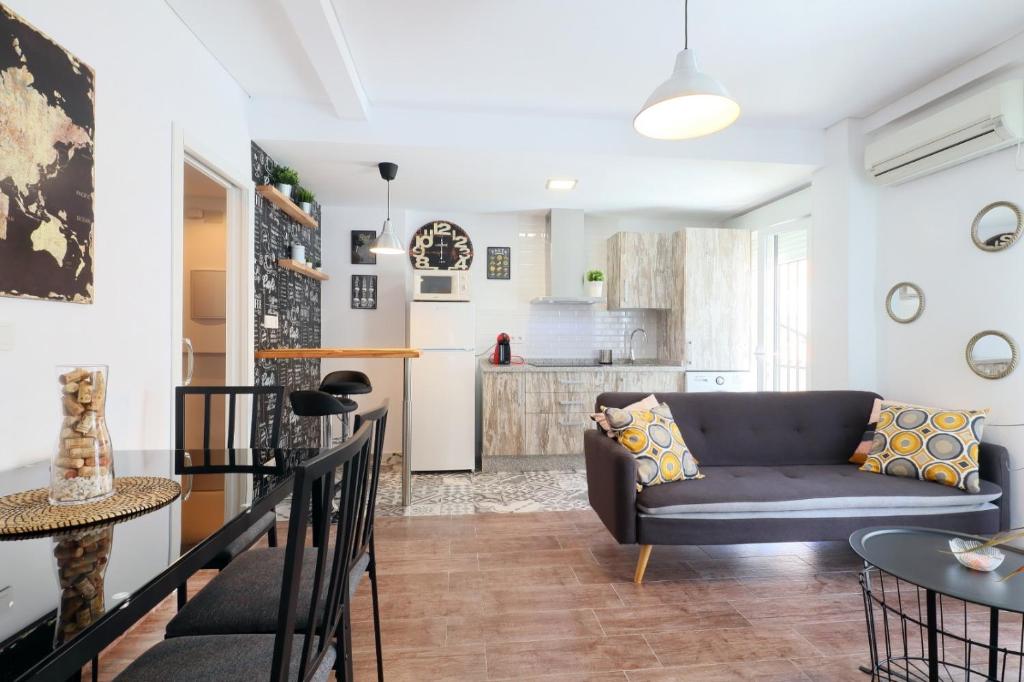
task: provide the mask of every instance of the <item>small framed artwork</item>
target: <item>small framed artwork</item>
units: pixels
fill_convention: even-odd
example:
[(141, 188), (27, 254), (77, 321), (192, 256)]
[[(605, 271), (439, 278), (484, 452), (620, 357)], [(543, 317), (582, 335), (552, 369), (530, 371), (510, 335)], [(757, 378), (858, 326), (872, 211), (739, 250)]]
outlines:
[(192, 320), (219, 321), (226, 319), (226, 274), (224, 270), (191, 270), (190, 278), (191, 316)]
[(511, 252), (511, 247), (487, 247), (487, 279), (502, 280), (510, 280), (511, 270), (510, 260)]
[(351, 275), (351, 309), (377, 309), (377, 275)]
[(370, 251), (370, 245), (376, 237), (376, 232), (372, 230), (351, 230), (351, 264), (366, 265), (375, 265), (377, 262), (376, 254)]

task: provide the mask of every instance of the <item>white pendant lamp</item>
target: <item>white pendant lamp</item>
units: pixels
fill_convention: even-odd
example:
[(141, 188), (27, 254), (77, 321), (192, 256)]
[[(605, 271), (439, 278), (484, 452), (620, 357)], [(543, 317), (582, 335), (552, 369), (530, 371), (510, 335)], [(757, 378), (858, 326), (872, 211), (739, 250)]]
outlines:
[(381, 232), (371, 243), (369, 249), (372, 253), (388, 255), (402, 254), (406, 251), (392, 229), (390, 221), (390, 182), (396, 177), (398, 168), (397, 164), (386, 162), (378, 163), (380, 175), (387, 183), (387, 213)]
[(655, 89), (633, 121), (634, 128), (641, 134), (654, 139), (677, 140), (699, 137), (719, 131), (729, 126), (739, 117), (740, 107), (720, 82), (698, 69), (693, 51), (688, 48), (688, 0), (684, 1), (684, 50), (677, 55), (675, 67), (671, 77)]

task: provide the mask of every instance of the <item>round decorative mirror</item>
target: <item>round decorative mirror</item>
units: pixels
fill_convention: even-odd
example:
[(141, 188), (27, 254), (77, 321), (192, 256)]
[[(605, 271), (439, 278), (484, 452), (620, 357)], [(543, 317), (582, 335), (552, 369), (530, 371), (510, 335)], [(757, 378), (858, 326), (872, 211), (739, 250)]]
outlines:
[(982, 378), (989, 379), (999, 379), (1007, 376), (1015, 370), (1019, 357), (1018, 348), (1014, 340), (1003, 332), (992, 330), (986, 330), (975, 335), (968, 343), (966, 351), (966, 360), (972, 371)]
[(923, 313), (925, 306), (925, 295), (918, 285), (908, 282), (901, 282), (891, 288), (886, 299), (886, 311), (893, 320), (899, 323), (906, 324), (917, 320)]
[(1024, 231), (1024, 215), (1019, 206), (1011, 202), (999, 201), (988, 205), (981, 210), (974, 219), (972, 226), (972, 239), (978, 248), (987, 251), (998, 251), (1006, 249), (1013, 245)]

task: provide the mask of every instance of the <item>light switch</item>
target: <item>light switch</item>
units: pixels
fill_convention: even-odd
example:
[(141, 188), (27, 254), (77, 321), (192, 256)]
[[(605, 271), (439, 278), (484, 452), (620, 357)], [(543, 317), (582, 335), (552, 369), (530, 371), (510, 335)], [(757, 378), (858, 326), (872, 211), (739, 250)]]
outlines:
[(14, 325), (10, 322), (0, 321), (0, 351), (13, 351), (15, 342), (14, 331)]
[(278, 316), (274, 315), (266, 314), (264, 317), (263, 327), (267, 329), (278, 329)]

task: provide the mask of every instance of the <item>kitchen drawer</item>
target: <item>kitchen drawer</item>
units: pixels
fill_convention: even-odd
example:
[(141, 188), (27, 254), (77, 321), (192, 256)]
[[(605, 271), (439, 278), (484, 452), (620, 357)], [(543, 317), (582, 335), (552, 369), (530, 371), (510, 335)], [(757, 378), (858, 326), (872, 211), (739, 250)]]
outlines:
[(534, 372), (526, 373), (525, 389), (527, 393), (585, 392), (602, 391), (607, 380), (606, 371), (572, 371)]
[(593, 427), (593, 423), (586, 414), (527, 414), (525, 418), (525, 452), (529, 454), (551, 455), (566, 454), (579, 454), (583, 452), (583, 435), (586, 430)]
[(628, 372), (618, 372), (612, 380), (608, 381), (609, 391), (626, 392), (644, 392), (648, 393), (669, 392), (681, 392), (683, 388), (683, 379), (684, 373), (680, 371), (663, 372), (643, 371), (638, 371)]
[(557, 392), (553, 393), (526, 393), (525, 408), (526, 413), (555, 414), (588, 413), (592, 410), (596, 396), (596, 392)]

